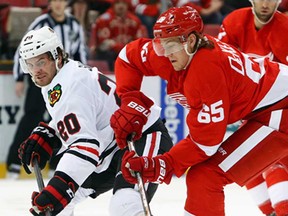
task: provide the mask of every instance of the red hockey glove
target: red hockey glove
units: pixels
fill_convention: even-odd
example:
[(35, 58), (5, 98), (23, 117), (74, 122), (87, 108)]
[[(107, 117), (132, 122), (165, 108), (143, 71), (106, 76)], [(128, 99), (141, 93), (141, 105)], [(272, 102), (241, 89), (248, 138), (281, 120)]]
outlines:
[(124, 94), (121, 98), (121, 104), (120, 108), (113, 114), (110, 120), (111, 127), (112, 127), (115, 133), (116, 141), (118, 145), (121, 149), (125, 148), (127, 145), (127, 136), (133, 133), (135, 133), (133, 140), (137, 140), (141, 138), (143, 126), (147, 123), (147, 118), (150, 113), (150, 108), (154, 102), (147, 97), (141, 92), (137, 91), (132, 91)]
[(151, 158), (147, 157), (137, 157), (135, 152), (134, 151), (128, 152), (130, 151), (126, 151), (124, 154), (122, 159), (121, 170), (124, 177), (127, 181), (133, 184), (137, 184), (137, 180), (136, 177), (133, 172), (136, 171), (136, 172), (140, 172), (144, 183), (148, 182), (161, 183), (166, 182), (164, 183), (169, 184), (171, 180), (173, 173), (173, 169), (171, 165), (166, 160), (164, 155), (159, 155), (155, 157)]
[(41, 191), (43, 192), (33, 192), (32, 197), (31, 195), (32, 203), (32, 207), (30, 210), (31, 213), (36, 216), (44, 216), (45, 210), (49, 209), (52, 215), (56, 215), (64, 209), (70, 202), (74, 196), (75, 192), (78, 188), (78, 184), (75, 188), (76, 183), (71, 182), (73, 181), (68, 182), (62, 178), (56, 175), (49, 181), (49, 182), (47, 186)]
[(32, 162), (34, 159), (36, 156), (39, 164), (39, 166), (42, 170), (44, 168), (47, 162), (51, 157), (54, 149), (60, 148), (62, 144), (60, 139), (55, 135), (55, 130), (51, 128), (46, 124), (42, 122), (40, 122), (38, 126), (33, 130), (31, 134), (20, 146), (18, 150), (18, 155), (22, 163), (25, 170), (29, 175), (31, 172), (28, 166), (31, 165), (33, 166)]

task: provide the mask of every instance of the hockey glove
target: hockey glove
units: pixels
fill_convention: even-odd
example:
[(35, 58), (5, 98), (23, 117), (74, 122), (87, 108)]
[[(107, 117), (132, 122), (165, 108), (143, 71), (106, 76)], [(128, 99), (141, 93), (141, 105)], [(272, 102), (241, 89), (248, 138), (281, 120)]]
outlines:
[(36, 216), (44, 216), (47, 209), (49, 209), (52, 215), (56, 215), (64, 209), (70, 202), (74, 196), (75, 193), (78, 188), (78, 185), (74, 182), (65, 180), (59, 176), (55, 175), (49, 182), (47, 186), (39, 193), (40, 192), (33, 192), (31, 197), (32, 201), (32, 207), (30, 210), (31, 213)]
[(124, 94), (121, 98), (121, 104), (120, 108), (113, 114), (110, 120), (111, 127), (112, 127), (115, 133), (116, 141), (118, 145), (121, 149), (125, 148), (127, 145), (127, 136), (133, 133), (136, 133), (132, 140), (137, 140), (141, 138), (143, 126), (147, 123), (147, 118), (150, 113), (150, 108), (154, 102), (147, 97), (141, 92), (137, 91), (132, 91)]
[(134, 173), (135, 171), (140, 173), (145, 184), (147, 182), (160, 183), (160, 184), (164, 182), (167, 184), (169, 184), (171, 180), (173, 173), (173, 169), (171, 165), (166, 160), (164, 155), (159, 155), (155, 157), (151, 158), (142, 156), (143, 157), (138, 157), (136, 156), (134, 151), (128, 152), (130, 151), (126, 151), (124, 154), (122, 159), (121, 170), (124, 177), (127, 181), (133, 184), (137, 184), (137, 180), (136, 177)]
[(38, 126), (33, 130), (31, 134), (20, 146), (18, 150), (18, 155), (22, 163), (25, 170), (29, 175), (31, 172), (28, 166), (30, 165), (33, 166), (32, 160), (33, 161), (36, 156), (38, 161), (39, 165), (39, 166), (42, 170), (44, 168), (47, 162), (51, 157), (54, 149), (60, 148), (62, 144), (60, 139), (55, 135), (55, 130), (50, 127), (46, 124), (42, 122), (40, 122)]

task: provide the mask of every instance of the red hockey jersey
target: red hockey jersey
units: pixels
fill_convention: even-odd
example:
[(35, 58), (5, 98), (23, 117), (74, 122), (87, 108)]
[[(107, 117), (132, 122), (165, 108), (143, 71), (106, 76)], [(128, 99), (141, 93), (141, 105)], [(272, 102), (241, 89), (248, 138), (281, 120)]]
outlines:
[(186, 122), (189, 128), (189, 136), (181, 141), (173, 147), (171, 151), (165, 155), (170, 155), (176, 176), (181, 176), (187, 168), (206, 159), (215, 153), (222, 142), (226, 131), (227, 124), (233, 123), (241, 119), (249, 118), (255, 111), (272, 104), (282, 99), (288, 95), (288, 66), (274, 62), (270, 62), (267, 58), (263, 58), (255, 60), (230, 46), (211, 37), (207, 37), (215, 42), (215, 49), (206, 49), (202, 48), (197, 51), (186, 70), (178, 71), (174, 71), (169, 59), (165, 57), (160, 57), (156, 55), (153, 49), (151, 39), (139, 39), (130, 43), (124, 47), (120, 53), (115, 65), (115, 71), (117, 83), (117, 91), (120, 95), (127, 91), (140, 89), (143, 76), (159, 76), (163, 79), (167, 80), (167, 93), (174, 99), (189, 110)]
[(236, 48), (240, 47), (242, 52), (246, 53), (251, 56), (256, 57), (260, 57), (267, 56), (272, 60), (286, 64), (288, 64), (288, 46), (285, 46), (287, 40), (288, 30), (288, 16), (285, 15), (279, 12), (276, 12), (273, 18), (269, 23), (264, 26), (258, 31), (255, 27), (254, 20), (254, 16), (252, 12), (252, 7), (236, 10), (231, 13), (224, 19), (218, 38), (222, 41), (230, 44), (235, 46)]
[(89, 45), (91, 47), (97, 47), (107, 39), (115, 41), (114, 42), (113, 50), (118, 53), (127, 43), (131, 41), (141, 37), (146, 36), (147, 33), (139, 18), (131, 12), (128, 12), (125, 18), (117, 17), (111, 8), (110, 8), (96, 20), (96, 24), (92, 26), (92, 30)]

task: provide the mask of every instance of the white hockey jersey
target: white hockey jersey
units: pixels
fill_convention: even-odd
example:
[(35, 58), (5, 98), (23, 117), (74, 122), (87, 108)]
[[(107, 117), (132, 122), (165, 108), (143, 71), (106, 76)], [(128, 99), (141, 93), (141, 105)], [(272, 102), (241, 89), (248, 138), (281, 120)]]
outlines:
[[(80, 185), (93, 172), (100, 172), (106, 169), (109, 165), (112, 157), (118, 149), (114, 139), (113, 129), (110, 126), (110, 118), (114, 111), (119, 108), (117, 104), (119, 100), (115, 93), (115, 83), (111, 80), (102, 74), (95, 68), (90, 68), (77, 61), (70, 60), (60, 70), (49, 85), (42, 88), (42, 92), (46, 105), (47, 109), (53, 120), (48, 124), (56, 130), (62, 142), (64, 147), (69, 148), (68, 153), (63, 157), (58, 165), (57, 170), (65, 172), (71, 177)], [(77, 169), (77, 167), (84, 167), (84, 169)]]
[[(80, 186), (84, 181), (92, 172), (101, 172), (107, 169), (115, 152), (119, 149), (114, 138), (114, 132), (110, 125), (110, 118), (115, 111), (119, 108), (120, 100), (115, 92), (116, 84), (106, 76), (99, 72), (97, 68), (92, 68), (74, 60), (69, 59), (69, 62), (64, 65), (56, 75), (50, 84), (42, 88), (42, 92), (46, 105), (48, 111), (52, 118), (49, 126), (54, 128), (63, 144), (61, 151), (68, 150), (61, 159), (57, 167), (56, 171), (62, 171), (72, 177)], [(159, 119), (161, 108), (154, 104), (151, 108), (151, 113), (146, 124), (143, 129), (143, 132)]]

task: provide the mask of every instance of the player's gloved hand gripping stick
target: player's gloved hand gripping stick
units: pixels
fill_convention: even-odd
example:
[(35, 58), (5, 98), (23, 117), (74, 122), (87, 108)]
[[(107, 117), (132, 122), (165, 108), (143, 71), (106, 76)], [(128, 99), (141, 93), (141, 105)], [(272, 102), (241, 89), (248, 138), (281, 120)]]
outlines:
[[(150, 207), (148, 202), (147, 197), (143, 180), (140, 173), (138, 172), (134, 172), (136, 176), (137, 180), (137, 183), (141, 197), (142, 203), (144, 210), (145, 216), (153, 216), (151, 212)], [(129, 150), (132, 151), (136, 152), (134, 145), (134, 141), (133, 143), (132, 138), (135, 134), (133, 132), (132, 135), (127, 137), (129, 138), (127, 140)]]

